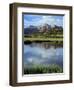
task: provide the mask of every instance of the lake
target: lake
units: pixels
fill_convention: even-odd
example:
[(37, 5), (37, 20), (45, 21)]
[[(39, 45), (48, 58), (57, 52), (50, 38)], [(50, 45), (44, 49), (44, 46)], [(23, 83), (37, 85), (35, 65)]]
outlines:
[(27, 65), (27, 67), (35, 65), (49, 65), (52, 64), (50, 65), (54, 64), (59, 65), (62, 69), (63, 67), (63, 47), (61, 46), (62, 47), (55, 45), (50, 45), (48, 42), (38, 43), (33, 42), (29, 44), (24, 44), (24, 67), (26, 67)]

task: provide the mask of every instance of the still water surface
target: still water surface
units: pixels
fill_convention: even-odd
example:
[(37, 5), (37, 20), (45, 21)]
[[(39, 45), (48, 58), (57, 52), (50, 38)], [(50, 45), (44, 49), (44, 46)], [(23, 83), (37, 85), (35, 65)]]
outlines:
[(34, 43), (30, 44), (24, 44), (24, 65), (29, 65), (38, 64), (42, 64), (46, 65), (51, 64), (56, 64), (60, 66), (61, 67), (63, 67), (63, 48), (61, 47), (55, 47), (54, 45), (48, 46), (42, 45), (44, 44), (37, 43)]

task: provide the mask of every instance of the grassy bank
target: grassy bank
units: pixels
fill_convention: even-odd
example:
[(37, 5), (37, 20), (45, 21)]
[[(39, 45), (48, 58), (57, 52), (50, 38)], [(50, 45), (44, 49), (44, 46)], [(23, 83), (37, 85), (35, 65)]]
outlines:
[(62, 73), (63, 71), (63, 69), (59, 66), (55, 64), (51, 64), (53, 65), (36, 65), (29, 67), (25, 67), (24, 70), (24, 74), (35, 74), (48, 73)]
[(63, 38), (34, 38), (30, 37), (32, 38), (26, 38), (28, 37), (25, 38), (24, 36), (24, 41), (63, 41)]

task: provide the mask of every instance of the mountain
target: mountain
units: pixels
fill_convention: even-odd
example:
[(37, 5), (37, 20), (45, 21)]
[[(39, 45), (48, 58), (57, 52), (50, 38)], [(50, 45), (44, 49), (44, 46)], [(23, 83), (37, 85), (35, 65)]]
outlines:
[(39, 32), (38, 28), (35, 26), (30, 26), (26, 28), (24, 28), (24, 34), (31, 34)]
[(40, 32), (44, 32), (42, 33), (48, 32), (53, 29), (54, 30), (58, 30), (62, 31), (63, 29), (63, 27), (61, 26), (54, 25), (52, 28), (51, 25), (47, 24), (43, 24), (43, 25), (36, 26), (30, 25), (29, 27), (25, 28), (24, 29), (24, 34), (29, 35)]

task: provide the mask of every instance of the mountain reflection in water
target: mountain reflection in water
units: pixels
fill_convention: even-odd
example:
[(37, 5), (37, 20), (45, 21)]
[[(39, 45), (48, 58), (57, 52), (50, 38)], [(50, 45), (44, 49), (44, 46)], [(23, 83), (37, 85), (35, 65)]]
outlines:
[(24, 66), (33, 66), (31, 65), (36, 64), (40, 65), (38, 64), (47, 65), (52, 64), (56, 64), (62, 67), (63, 67), (63, 47), (61, 46), (56, 46), (58, 45), (54, 46), (56, 45), (51, 45), (47, 42), (39, 43), (37, 43), (33, 42), (35, 43), (25, 44), (24, 45)]

